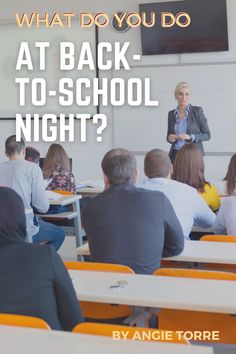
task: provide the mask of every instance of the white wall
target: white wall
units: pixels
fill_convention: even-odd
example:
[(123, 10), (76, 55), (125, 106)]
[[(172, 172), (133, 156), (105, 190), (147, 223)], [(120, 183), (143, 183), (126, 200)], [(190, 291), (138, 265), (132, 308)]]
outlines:
[[(112, 16), (112, 12), (123, 11), (138, 11), (138, 3), (151, 2), (150, 0), (131, 0), (127, 1), (123, 0), (102, 0), (98, 1), (88, 0), (77, 1), (73, 0), (56, 0), (51, 2), (43, 0), (39, 1), (33, 0), (24, 0), (20, 2), (12, 0), (2, 5), (0, 16), (0, 23), (5, 23), (14, 21), (13, 12), (27, 12), (38, 11), (39, 13), (50, 12), (56, 12), (70, 11), (78, 13), (82, 11), (87, 12), (105, 12)], [(103, 143), (95, 143), (94, 128), (91, 123), (89, 127), (89, 140), (85, 143), (77, 142), (64, 144), (68, 153), (73, 159), (73, 169), (77, 179), (81, 180), (94, 178), (96, 179), (101, 178), (100, 163), (102, 157), (106, 151), (114, 146), (114, 141), (113, 120), (115, 108), (109, 106), (100, 110), (108, 116), (108, 127), (103, 134)], [(182, 63), (193, 63), (201, 65), (203, 63), (223, 63), (236, 62), (236, 24), (235, 20), (236, 4), (236, 0), (227, 0), (228, 14), (229, 44), (230, 48), (230, 52), (214, 53), (205, 53), (181, 55), (172, 55), (150, 56), (143, 57), (139, 65), (146, 66), (153, 66), (173, 64), (178, 65)], [(130, 41), (132, 46), (130, 56), (134, 53), (141, 53), (140, 29), (131, 29), (125, 33), (116, 33), (110, 26), (103, 29), (99, 29), (99, 40), (112, 42), (117, 41), (123, 42)], [(205, 158), (206, 164), (206, 174), (208, 179), (223, 178), (230, 156), (208, 156)], [(0, 160), (4, 160), (4, 142), (7, 136), (14, 133), (14, 122), (0, 121), (1, 127), (0, 152)], [(32, 145), (39, 149), (43, 157), (47, 149), (47, 144), (41, 143), (39, 144), (35, 143), (30, 145)], [(126, 129), (130, 130), (130, 139), (132, 139), (132, 128), (127, 118), (127, 125)], [(138, 159), (141, 171), (143, 158), (139, 156)], [(112, 71), (100, 74), (112, 77)], [(222, 134), (222, 146), (227, 138)], [(231, 81), (234, 83), (236, 75)], [(227, 105), (225, 110), (227, 114)]]

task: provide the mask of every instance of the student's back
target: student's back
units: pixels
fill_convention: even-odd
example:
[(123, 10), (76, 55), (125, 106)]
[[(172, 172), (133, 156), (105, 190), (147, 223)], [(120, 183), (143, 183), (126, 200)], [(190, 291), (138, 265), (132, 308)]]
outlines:
[(144, 172), (147, 177), (148, 178), (138, 185), (143, 188), (163, 192), (170, 201), (179, 220), (182, 227), (185, 238), (189, 239), (189, 235), (191, 232), (194, 223), (202, 227), (211, 227), (215, 220), (215, 214), (210, 209), (199, 194), (196, 189), (184, 183), (169, 179), (172, 172), (172, 165), (169, 156), (163, 150), (157, 149), (153, 149), (146, 154), (144, 161)]
[(6, 313), (35, 316), (44, 319), (54, 329), (61, 329), (70, 330), (79, 322), (83, 320), (72, 283), (68, 274), (60, 258), (51, 246), (42, 246), (25, 243), (26, 233), (26, 227), (24, 207), (22, 200), (16, 192), (8, 188), (0, 187), (0, 282), (1, 286), (0, 297), (0, 312)]
[[(19, 194), (23, 201), (25, 208), (34, 208), (37, 212), (46, 213), (49, 207), (49, 201), (44, 186), (42, 171), (37, 164), (25, 160), (25, 142), (21, 139), (20, 141), (16, 141), (16, 136), (12, 135), (5, 140), (5, 152), (9, 161), (0, 164), (0, 185), (9, 187), (15, 190)], [(32, 238), (33, 243), (42, 243), (49, 242), (58, 250), (63, 242), (65, 237), (64, 231), (54, 225), (37, 218), (31, 213), (27, 218), (27, 231), (29, 240)]]
[(68, 274), (60, 258), (56, 253), (52, 246), (40, 246), (21, 242), (5, 244), (0, 242), (0, 282), (1, 286), (0, 297), (0, 313), (6, 313), (19, 314), (38, 317), (43, 319), (54, 329), (72, 330), (75, 325), (83, 320), (77, 301), (75, 293)]
[[(47, 212), (49, 207), (49, 203), (44, 187), (42, 172), (41, 170), (35, 163), (24, 160), (11, 160), (4, 162), (0, 163), (0, 185), (9, 187), (15, 190), (21, 197), (23, 201), (25, 208), (30, 208), (33, 206), (37, 211), (42, 213)], [(39, 227), (34, 222), (34, 218), (33, 213), (27, 217), (27, 228), (30, 235), (33, 236), (38, 233)]]
[(211, 227), (215, 220), (215, 215), (210, 209), (195, 189), (188, 185), (177, 181), (166, 178), (149, 178), (140, 183), (139, 187), (162, 192), (165, 194), (170, 201), (173, 207), (179, 221), (182, 227), (185, 238), (189, 239), (189, 234), (191, 233), (193, 225), (196, 224), (202, 227)]
[(92, 260), (96, 262), (116, 263), (126, 265), (130, 267), (137, 273), (143, 273), (150, 274), (159, 267), (162, 256), (169, 256), (180, 253), (183, 247), (182, 231), (170, 203), (163, 193), (149, 191), (137, 188), (131, 184), (113, 186), (90, 202), (84, 212), (82, 220), (85, 228), (91, 254)]
[(235, 235), (236, 237), (236, 196), (229, 196), (231, 197), (226, 197), (222, 199), (221, 206), (217, 215), (216, 220), (214, 227), (214, 230), (215, 234), (222, 234)]
[(45, 192), (43, 179), (41, 170), (37, 164), (24, 160), (11, 160), (0, 163), (0, 181), (1, 185), (6, 186), (13, 189), (20, 195), (23, 200), (25, 208), (30, 208), (32, 203), (37, 210), (41, 212), (46, 212), (49, 206), (48, 198)]

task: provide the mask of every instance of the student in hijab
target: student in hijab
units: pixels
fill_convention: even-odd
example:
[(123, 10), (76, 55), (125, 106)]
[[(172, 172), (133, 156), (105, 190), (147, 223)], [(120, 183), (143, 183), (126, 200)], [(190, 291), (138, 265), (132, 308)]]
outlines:
[(66, 330), (70, 331), (75, 325), (83, 321), (83, 319), (73, 286), (69, 276), (59, 256), (52, 246), (43, 246), (30, 244), (25, 242), (26, 234), (26, 225), (24, 208), (23, 203), (19, 195), (14, 191), (8, 188), (0, 187), (0, 313), (5, 313), (18, 314), (39, 317), (46, 321), (52, 329), (62, 330)]

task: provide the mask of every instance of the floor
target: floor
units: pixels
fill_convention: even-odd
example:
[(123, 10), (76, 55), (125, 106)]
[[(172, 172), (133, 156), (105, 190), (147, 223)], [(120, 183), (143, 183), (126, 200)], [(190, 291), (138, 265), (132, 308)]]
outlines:
[(75, 261), (77, 260), (76, 256), (76, 252), (75, 237), (73, 236), (66, 236), (62, 246), (61, 247), (58, 252), (64, 261)]

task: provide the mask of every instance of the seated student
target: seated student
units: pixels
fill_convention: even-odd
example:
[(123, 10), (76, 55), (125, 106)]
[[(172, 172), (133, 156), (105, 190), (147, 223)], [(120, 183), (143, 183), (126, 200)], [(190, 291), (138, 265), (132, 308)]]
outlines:
[(154, 149), (146, 154), (144, 162), (144, 169), (145, 175), (149, 178), (138, 184), (138, 187), (159, 191), (164, 193), (170, 201), (182, 227), (185, 238), (189, 239), (189, 235), (191, 232), (194, 223), (204, 228), (205, 227), (212, 227), (215, 220), (215, 215), (207, 205), (195, 189), (185, 184), (170, 179), (172, 171), (172, 165), (167, 153), (159, 149)]
[[(25, 144), (23, 140), (17, 142), (15, 134), (9, 137), (8, 137), (5, 143), (5, 153), (9, 160), (5, 162), (0, 163), (0, 185), (14, 189), (21, 197), (26, 209), (34, 208), (41, 213), (46, 213), (49, 207), (49, 202), (44, 186), (42, 172), (38, 165), (34, 163), (25, 160)], [(57, 226), (39, 219), (39, 220), (32, 214), (27, 220), (27, 229), (34, 242), (32, 243), (38, 243), (49, 242), (58, 250), (63, 242), (65, 237), (63, 230)]]
[(70, 170), (69, 165), (69, 160), (68, 156), (63, 147), (59, 144), (52, 144), (49, 148), (45, 159), (43, 165), (43, 175), (45, 179), (52, 179), (52, 181), (47, 188), (49, 190), (60, 190), (69, 191), (75, 194), (76, 188), (75, 180), (74, 176)]
[(235, 235), (236, 237), (236, 196), (231, 196), (223, 198), (221, 206), (217, 214), (215, 223), (214, 228), (214, 233), (216, 234), (220, 234)]
[(37, 164), (39, 164), (40, 159), (40, 155), (39, 151), (32, 147), (26, 147), (25, 152), (25, 160), (36, 163)]
[(236, 154), (234, 154), (231, 158), (229, 164), (227, 173), (223, 181), (214, 181), (215, 184), (219, 194), (222, 195), (236, 195)]
[(210, 208), (214, 211), (218, 210), (220, 206), (220, 199), (215, 187), (211, 184), (205, 180), (204, 171), (204, 162), (203, 157), (198, 147), (194, 144), (190, 143), (183, 146), (178, 152), (174, 163), (173, 170), (172, 179), (189, 185), (196, 189), (205, 201)]
[(114, 149), (106, 153), (102, 161), (102, 168), (104, 175), (105, 191), (93, 199), (89, 203), (82, 213), (82, 222), (88, 239), (91, 256), (91, 260), (95, 262), (101, 262), (122, 264), (131, 267), (136, 273), (151, 274), (155, 269), (159, 267), (161, 258), (179, 254), (183, 250), (184, 244), (183, 231), (172, 207), (166, 196), (160, 192), (147, 190), (136, 187), (137, 171), (136, 159), (132, 153), (124, 149)]
[(33, 245), (25, 242), (26, 234), (26, 224), (24, 207), (23, 202), (19, 195), (14, 191), (8, 188), (0, 187), (0, 281), (2, 288), (0, 292), (0, 313), (7, 313), (25, 315), (38, 317), (43, 319), (50, 325), (52, 329), (71, 331), (75, 325), (83, 321), (78, 301), (70, 278), (60, 258), (51, 246), (47, 246)]

